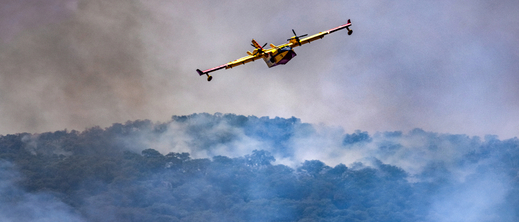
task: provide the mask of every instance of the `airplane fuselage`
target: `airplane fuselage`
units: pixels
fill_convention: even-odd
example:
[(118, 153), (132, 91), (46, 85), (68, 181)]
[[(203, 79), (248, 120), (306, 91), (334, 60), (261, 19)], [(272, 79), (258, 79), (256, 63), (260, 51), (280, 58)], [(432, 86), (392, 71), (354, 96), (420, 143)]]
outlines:
[(275, 52), (267, 54), (263, 59), (268, 66), (270, 68), (279, 65), (283, 65), (287, 63), (293, 58), (297, 55), (293, 50), (292, 47), (287, 46), (276, 50)]

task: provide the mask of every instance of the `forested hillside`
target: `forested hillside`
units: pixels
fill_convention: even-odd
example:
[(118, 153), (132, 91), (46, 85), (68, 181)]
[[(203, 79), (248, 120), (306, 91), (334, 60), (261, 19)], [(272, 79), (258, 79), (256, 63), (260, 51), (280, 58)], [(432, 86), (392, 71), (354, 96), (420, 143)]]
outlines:
[(174, 116), (169, 122), (159, 123), (142, 120), (113, 125), (107, 128), (94, 127), (81, 132), (68, 130), (36, 134), (22, 133), (0, 136), (0, 221), (519, 221), (519, 142), (517, 138), (501, 140), (494, 136), (482, 138), (463, 135), (439, 134), (416, 129), (409, 132), (382, 132), (371, 135), (363, 131), (347, 132), (337, 127), (307, 124), (296, 118), (291, 119), (204, 113), (185, 116)]

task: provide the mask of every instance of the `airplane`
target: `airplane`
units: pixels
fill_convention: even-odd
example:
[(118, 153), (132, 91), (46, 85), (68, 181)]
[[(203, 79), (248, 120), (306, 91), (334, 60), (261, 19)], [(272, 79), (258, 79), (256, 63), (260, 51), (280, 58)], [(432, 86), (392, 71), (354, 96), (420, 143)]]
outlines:
[(247, 51), (248, 56), (243, 57), (220, 66), (202, 71), (199, 69), (196, 70), (200, 76), (207, 75), (207, 80), (211, 82), (212, 77), (209, 73), (222, 69), (228, 69), (251, 62), (262, 58), (269, 68), (279, 65), (284, 65), (297, 55), (293, 50), (293, 48), (321, 39), (326, 35), (344, 29), (348, 29), (348, 35), (352, 34), (353, 30), (350, 29), (351, 23), (349, 18), (347, 23), (332, 29), (304, 38), (307, 34), (298, 36), (293, 28), (292, 31), (294, 36), (286, 40), (289, 42), (278, 46), (271, 43), (269, 49), (265, 49), (266, 43), (262, 46), (253, 38), (251, 45), (255, 48), (253, 52)]

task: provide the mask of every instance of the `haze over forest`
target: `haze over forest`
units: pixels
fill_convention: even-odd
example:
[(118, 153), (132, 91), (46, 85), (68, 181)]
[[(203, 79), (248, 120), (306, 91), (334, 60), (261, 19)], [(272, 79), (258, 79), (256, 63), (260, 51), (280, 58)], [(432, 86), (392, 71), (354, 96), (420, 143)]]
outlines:
[[(349, 221), (519, 221), (519, 74), (519, 5), (517, 0), (395, 1), (364, 0), (294, 1), (191, 0), (185, 1), (145, 0), (5, 0), (0, 2), (0, 221)], [(340, 31), (296, 50), (297, 56), (287, 64), (270, 69), (261, 61), (214, 73), (212, 82), (208, 82), (194, 71), (214, 67), (246, 55), (253, 37), (260, 43), (282, 44), (296, 32), (311, 35), (343, 24), (352, 20), (353, 35)]]
[(225, 114), (212, 114), (203, 113), (184, 116), (174, 116), (169, 122), (155, 123), (148, 120), (129, 121), (123, 124), (117, 123), (107, 128), (93, 127), (81, 132), (65, 130), (38, 134), (22, 133), (0, 136), (0, 221), (517, 221), (519, 213), (519, 139), (499, 140), (496, 136), (472, 137), (466, 135), (440, 134), (417, 129), (407, 132), (379, 132), (372, 135), (362, 131), (345, 133), (342, 128), (304, 123), (298, 118), (274, 118)]

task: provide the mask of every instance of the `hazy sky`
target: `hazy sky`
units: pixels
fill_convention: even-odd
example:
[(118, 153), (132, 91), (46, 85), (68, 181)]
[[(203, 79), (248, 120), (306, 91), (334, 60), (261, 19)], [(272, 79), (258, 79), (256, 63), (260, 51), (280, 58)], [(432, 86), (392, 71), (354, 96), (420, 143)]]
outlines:
[[(415, 128), (436, 132), (475, 135), (495, 134), (504, 139), (519, 136), (519, 3), (514, 0), (492, 1), (300, 1), (245, 1), (233, 0), (217, 1), (111, 0), (0, 0), (0, 134), (27, 132), (33, 133), (69, 129), (81, 130), (97, 125), (104, 127), (116, 122), (140, 119), (166, 121), (173, 115), (184, 115), (201, 112), (264, 116), (296, 117), (305, 122), (341, 126), (349, 133), (357, 129), (370, 132), (399, 130), (406, 131)], [(299, 34), (314, 34), (343, 24), (352, 19), (353, 35), (348, 36), (346, 31), (335, 32), (323, 39), (295, 49), (297, 56), (289, 64), (269, 69), (262, 60), (232, 69), (215, 72), (210, 83), (194, 70), (211, 68), (246, 55), (252, 37), (262, 43), (282, 44), (292, 35), (291, 28)]]

